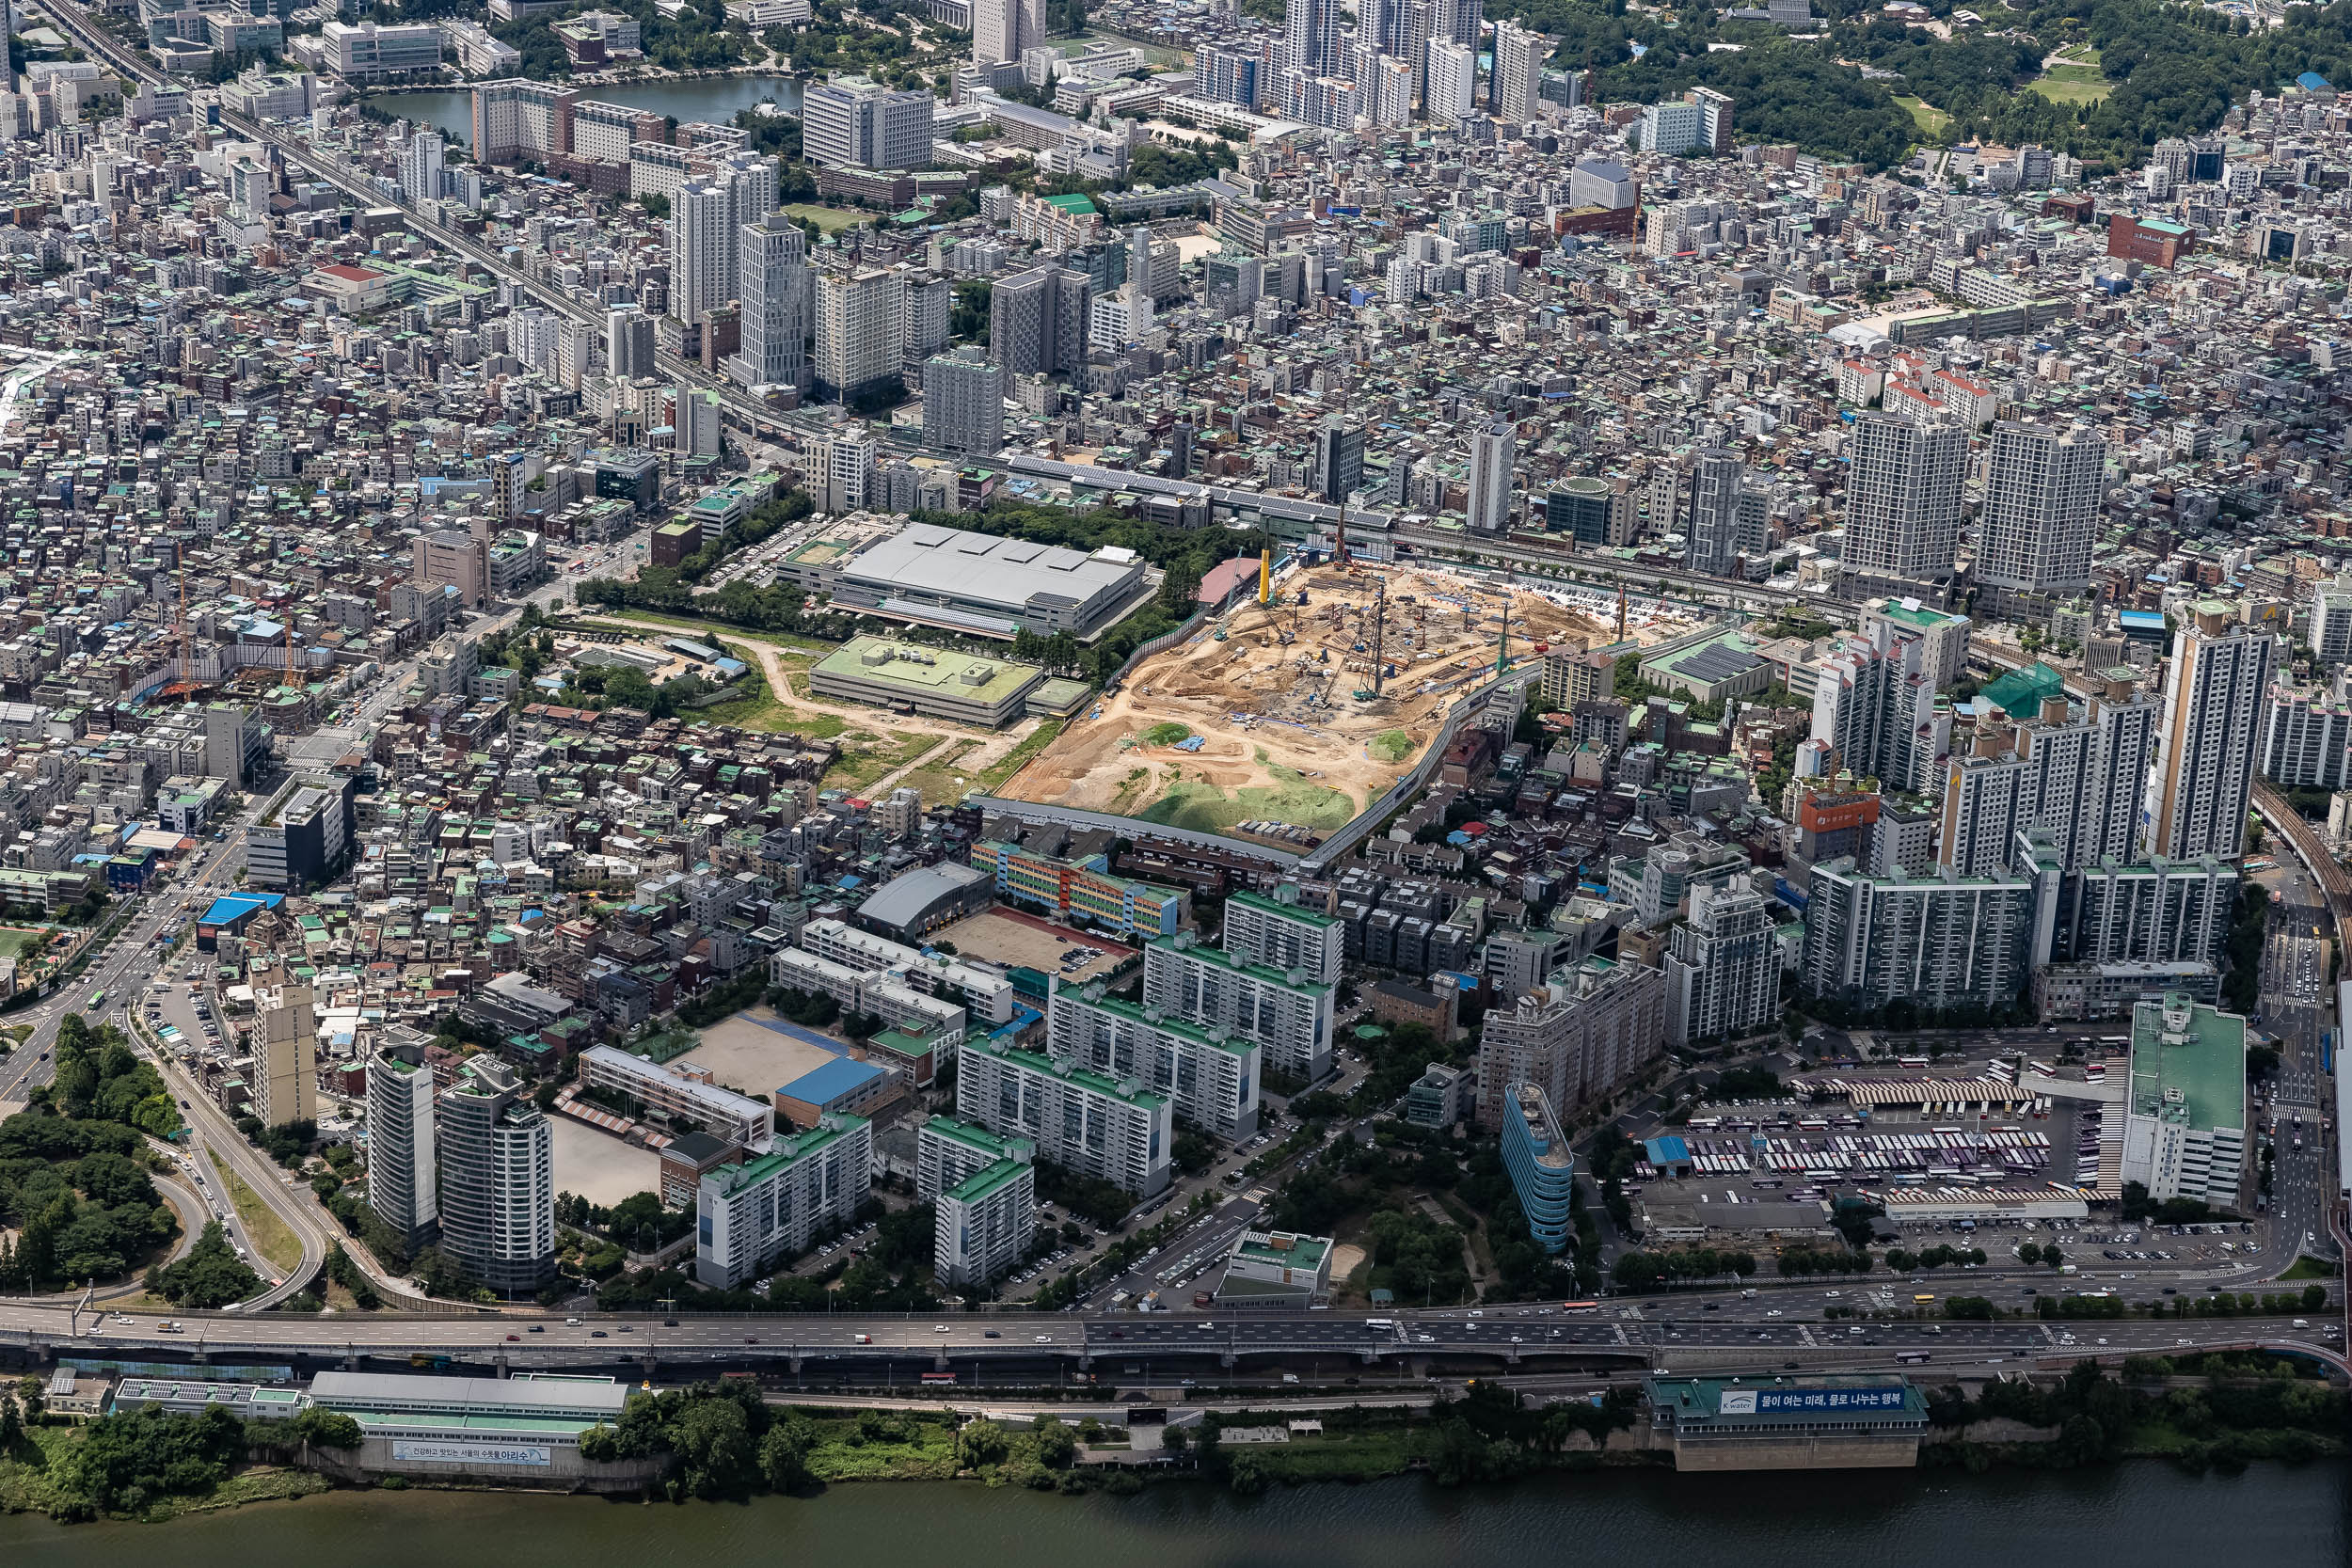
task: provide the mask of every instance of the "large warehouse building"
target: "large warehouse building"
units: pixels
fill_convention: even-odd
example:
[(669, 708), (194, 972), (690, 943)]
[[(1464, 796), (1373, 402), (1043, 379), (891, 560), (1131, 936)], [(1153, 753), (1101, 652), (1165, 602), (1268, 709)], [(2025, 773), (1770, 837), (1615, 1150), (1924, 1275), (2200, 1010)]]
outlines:
[(1110, 546), (1088, 552), (912, 522), (866, 546), (831, 570), (830, 591), (837, 601), (983, 636), (1009, 639), (1024, 627), (1044, 636), (1066, 630), (1078, 638), (1089, 638), (1139, 600), (1147, 588), (1145, 562), (1132, 550)]
[(1057, 689), (1075, 683), (1049, 680), (1038, 666), (860, 636), (822, 658), (810, 672), (811, 689), (816, 694), (912, 711), (925, 716), (998, 728), (1036, 708), (1032, 699), (1062, 697)]

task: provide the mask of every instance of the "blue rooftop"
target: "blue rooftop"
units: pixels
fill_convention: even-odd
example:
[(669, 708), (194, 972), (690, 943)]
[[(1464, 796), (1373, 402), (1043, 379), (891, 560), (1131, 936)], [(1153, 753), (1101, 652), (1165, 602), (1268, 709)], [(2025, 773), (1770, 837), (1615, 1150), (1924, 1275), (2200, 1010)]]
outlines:
[(2299, 74), (2296, 79), (2296, 86), (2305, 91), (2313, 92), (2329, 89), (2330, 84), (2316, 72), (2308, 71)]
[(805, 1044), (813, 1045), (834, 1055), (847, 1055), (847, 1047), (840, 1041), (781, 1019), (766, 1018), (753, 1018), (746, 1015), (743, 1020)]
[(282, 895), (272, 894), (237, 894), (219, 896), (199, 918), (199, 924), (208, 925), (230, 924), (262, 910), (274, 910), (283, 902)]
[(841, 1056), (782, 1086), (777, 1093), (821, 1108), (858, 1090), (883, 1074), (884, 1069), (873, 1064)]
[(1645, 1152), (1652, 1164), (1666, 1164), (1686, 1162), (1690, 1157), (1685, 1140), (1681, 1136), (1670, 1135), (1645, 1140)]

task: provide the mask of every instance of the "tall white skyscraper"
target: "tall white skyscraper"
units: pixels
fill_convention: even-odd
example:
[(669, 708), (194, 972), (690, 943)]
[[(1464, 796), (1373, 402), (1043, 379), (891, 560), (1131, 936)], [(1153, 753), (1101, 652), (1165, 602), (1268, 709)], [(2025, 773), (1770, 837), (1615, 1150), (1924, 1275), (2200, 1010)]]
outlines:
[(538, 1291), (553, 1277), (555, 1261), (551, 1130), (511, 1068), (485, 1054), (462, 1064), (456, 1081), (438, 1096), (436, 1133), (440, 1173), (438, 1203), (444, 1250), (485, 1286), (510, 1295)]
[(1473, 45), (1449, 40), (1431, 40), (1426, 49), (1425, 117), (1434, 123), (1449, 124), (1469, 117), (1475, 109), (1476, 77), (1476, 53)]
[(1471, 434), (1467, 525), (1472, 534), (1501, 534), (1508, 530), (1515, 455), (1515, 426), (1499, 420), (1483, 422)]
[(375, 1213), (412, 1244), (432, 1227), (437, 1220), (437, 1167), (434, 1077), (425, 1063), (422, 1045), (387, 1045), (372, 1056), (367, 1067), (368, 1139), (367, 1146), (368, 1202)]
[(1498, 118), (1517, 124), (1534, 119), (1542, 66), (1553, 47), (1549, 37), (1508, 22), (1497, 22), (1492, 44), (1491, 111)]
[(1286, 68), (1309, 78), (1342, 74), (1343, 65), (1340, 42), (1343, 16), (1342, 0), (1286, 0), (1284, 41)]
[(1919, 424), (1887, 414), (1865, 413), (1856, 419), (1849, 443), (1851, 458), (1848, 486), (1844, 562), (1859, 572), (1917, 579), (1948, 576), (1955, 564), (1967, 442), (1966, 431), (1957, 425)]
[(2106, 442), (2085, 427), (2064, 431), (2006, 420), (1994, 426), (1976, 565), (1977, 579), (1985, 586), (2020, 593), (2070, 595), (2089, 590), (2091, 551), (2100, 501)]
[(941, 354), (925, 362), (923, 372), (923, 440), (926, 450), (980, 456), (991, 456), (1003, 450), (1005, 373), (1002, 367), (990, 363), (978, 346), (968, 346), (952, 354)]
[(1026, 48), (1043, 45), (1046, 40), (1043, 0), (972, 0), (973, 62), (983, 67), (999, 62), (1018, 62)]
[(2170, 682), (2159, 740), (2152, 852), (2176, 862), (2208, 854), (2229, 860), (2241, 854), (2263, 715), (2275, 656), (2275, 637), (2235, 620), (2230, 604), (2207, 600), (2193, 607), (2189, 622), (2175, 634), (2170, 663)]
[(901, 355), (898, 279), (879, 269), (845, 270), (820, 272), (816, 278), (814, 387), (820, 397), (846, 402), (898, 374)]
[(741, 227), (739, 235), (739, 298), (741, 308), (739, 348), (732, 365), (735, 380), (745, 386), (804, 386), (807, 379), (806, 343), (810, 325), (808, 319), (809, 288), (805, 235), (782, 213), (771, 213)]
[(672, 267), (672, 314), (690, 326), (699, 325), (710, 311), (738, 298), (739, 233), (742, 226), (776, 210), (776, 170), (772, 159), (737, 154), (721, 162), (708, 181), (690, 182), (673, 198), (668, 230)]
[(441, 175), (444, 165), (445, 140), (437, 131), (417, 130), (411, 133), (400, 159), (400, 182), (404, 198), (412, 204), (439, 198), (441, 193)]

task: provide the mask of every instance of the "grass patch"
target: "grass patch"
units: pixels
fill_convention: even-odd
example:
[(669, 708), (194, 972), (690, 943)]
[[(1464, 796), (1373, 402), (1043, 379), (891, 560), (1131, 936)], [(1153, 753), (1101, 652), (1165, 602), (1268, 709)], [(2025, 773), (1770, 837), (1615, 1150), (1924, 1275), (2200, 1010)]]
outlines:
[(773, 647), (809, 653), (821, 657), (839, 645), (817, 639), (739, 626), (714, 618), (683, 615), (669, 611), (631, 608), (622, 610), (581, 615), (582, 624), (591, 627), (618, 623), (623, 625), (641, 622), (691, 630), (723, 641), (747, 641), (767, 643)]
[(927, 806), (938, 807), (958, 803), (972, 786), (970, 772), (961, 766), (961, 760), (984, 743), (977, 740), (958, 742), (937, 760), (909, 772), (900, 782), (900, 786), (919, 789)]
[(806, 1460), (812, 1474), (821, 1481), (952, 1479), (957, 1469), (952, 1428), (933, 1421), (892, 1422), (903, 1435), (898, 1438), (864, 1435), (859, 1421), (851, 1419), (809, 1419), (816, 1437)]
[(887, 774), (909, 764), (940, 742), (934, 735), (888, 732), (844, 731), (841, 736), (843, 747), (841, 756), (820, 782), (825, 788), (841, 788), (854, 794)]
[(1164, 721), (1153, 725), (1144, 732), (1141, 742), (1148, 746), (1161, 748), (1172, 747), (1192, 736), (1193, 732), (1185, 725), (1173, 721)]
[(1348, 795), (1310, 783), (1291, 769), (1275, 768), (1276, 786), (1245, 786), (1231, 796), (1212, 783), (1180, 780), (1139, 815), (1144, 821), (1219, 833), (1245, 820), (1273, 820), (1311, 829), (1335, 829), (1352, 818), (1356, 809)]
[(2097, 64), (2065, 63), (2051, 67), (2042, 76), (2026, 85), (2026, 90), (2036, 93), (2052, 102), (2070, 105), (2099, 103), (2108, 97), (2113, 89)]
[(1391, 765), (1403, 762), (1412, 755), (1415, 749), (1411, 736), (1403, 730), (1391, 730), (1375, 736), (1369, 744), (1367, 750), (1374, 760)]
[(2332, 1280), (2340, 1275), (2337, 1268), (2307, 1255), (2299, 1255), (2293, 1265), (2277, 1277), (2281, 1281), (2303, 1280)]
[(830, 234), (841, 231), (871, 219), (875, 214), (856, 210), (837, 208), (809, 203), (792, 203), (782, 209), (790, 217), (814, 223), (825, 233)]
[(973, 786), (986, 793), (993, 794), (1047, 747), (1062, 732), (1063, 721), (1048, 721), (996, 762), (982, 771)]
[(19, 958), (38, 955), (46, 945), (50, 933), (45, 930), (23, 927), (0, 927), (0, 958)]
[(1895, 95), (1894, 101), (1908, 111), (1923, 137), (1931, 141), (1941, 141), (1951, 118), (1948, 114), (1929, 104), (1915, 96)]
[(284, 1220), (263, 1201), (259, 1194), (230, 1169), (215, 1150), (206, 1150), (235, 1209), (244, 1232), (262, 1259), (276, 1267), (281, 1275), (291, 1273), (299, 1264), (302, 1255), (301, 1243)]

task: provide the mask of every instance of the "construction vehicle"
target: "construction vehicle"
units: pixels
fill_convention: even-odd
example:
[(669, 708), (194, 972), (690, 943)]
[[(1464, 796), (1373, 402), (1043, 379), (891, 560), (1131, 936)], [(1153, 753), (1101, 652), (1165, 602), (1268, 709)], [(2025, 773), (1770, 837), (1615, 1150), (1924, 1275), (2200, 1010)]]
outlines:
[(1221, 642), (1228, 640), (1228, 632), (1226, 626), (1219, 625), (1213, 633), (1213, 641)]
[(1356, 701), (1368, 703), (1375, 699), (1376, 693), (1370, 689), (1360, 688), (1352, 692)]

